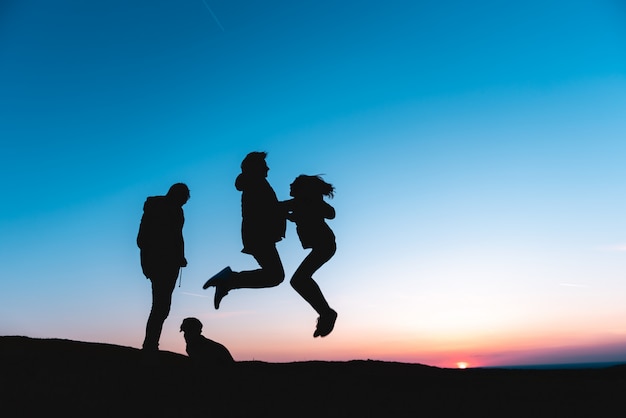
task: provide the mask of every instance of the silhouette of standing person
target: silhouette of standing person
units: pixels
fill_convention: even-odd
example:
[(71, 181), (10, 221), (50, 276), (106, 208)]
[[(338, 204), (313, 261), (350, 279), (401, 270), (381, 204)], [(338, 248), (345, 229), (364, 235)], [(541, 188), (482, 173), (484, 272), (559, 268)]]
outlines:
[(241, 200), (242, 220), (241, 230), (243, 246), (242, 252), (253, 256), (261, 268), (249, 271), (233, 272), (229, 265), (212, 277), (203, 285), (203, 289), (215, 286), (214, 305), (215, 309), (219, 309), (221, 300), (228, 294), (230, 290), (244, 288), (264, 288), (278, 286), (284, 279), (285, 275), (283, 266), (276, 248), (276, 242), (280, 241), (285, 235), (286, 227), (286, 213), (279, 202), (273, 189), (266, 179), (269, 169), (265, 160), (268, 153), (255, 151), (248, 154), (241, 163), (241, 172), (236, 179), (235, 184), (236, 189), (242, 192)]
[(190, 193), (187, 185), (180, 183), (173, 184), (165, 196), (156, 196), (148, 197), (144, 204), (142, 217), (137, 238), (137, 244), (140, 249), (140, 257), (143, 274), (151, 281), (152, 293), (152, 306), (147, 322), (144, 342), (142, 348), (148, 352), (157, 352), (163, 325), (170, 312), (171, 302), (173, 292), (180, 268), (186, 266), (187, 262), (184, 252), (184, 243), (182, 231), (184, 223), (184, 213), (182, 207), (189, 199)]
[(324, 195), (330, 198), (334, 197), (334, 187), (319, 176), (299, 175), (290, 186), (290, 195), (294, 198), (283, 203), (287, 206), (288, 213), (287, 218), (295, 223), (297, 232), (303, 248), (311, 250), (296, 270), (291, 279), (290, 284), (316, 311), (319, 315), (314, 337), (325, 337), (333, 330), (338, 313), (330, 307), (318, 285), (311, 276), (336, 253), (335, 235), (324, 219), (333, 219), (335, 215), (335, 209), (323, 200)]

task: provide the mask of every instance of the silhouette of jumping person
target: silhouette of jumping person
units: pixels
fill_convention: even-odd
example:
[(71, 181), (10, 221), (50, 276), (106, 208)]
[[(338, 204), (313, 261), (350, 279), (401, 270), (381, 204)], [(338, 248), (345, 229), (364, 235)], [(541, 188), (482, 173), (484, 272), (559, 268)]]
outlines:
[(268, 153), (255, 151), (248, 154), (241, 163), (241, 172), (236, 179), (235, 184), (236, 189), (242, 192), (241, 200), (242, 220), (241, 230), (243, 246), (242, 252), (253, 256), (261, 268), (249, 271), (234, 272), (230, 267), (226, 267), (211, 278), (203, 285), (203, 290), (213, 285), (215, 289), (214, 304), (215, 309), (219, 309), (221, 300), (228, 294), (230, 290), (242, 288), (264, 288), (278, 286), (284, 279), (285, 275), (283, 266), (276, 248), (276, 242), (280, 241), (285, 235), (286, 227), (286, 213), (279, 202), (273, 189), (266, 178), (269, 170), (265, 160)]
[(186, 351), (191, 360), (198, 366), (208, 366), (222, 368), (233, 364), (234, 360), (231, 354), (225, 346), (207, 338), (201, 334), (203, 325), (197, 318), (189, 317), (184, 319), (180, 327), (180, 331), (184, 332), (184, 336), (186, 343)]
[(319, 314), (314, 337), (325, 337), (333, 330), (338, 313), (330, 307), (319, 287), (311, 276), (336, 253), (335, 235), (327, 224), (325, 219), (333, 219), (335, 215), (335, 209), (323, 200), (324, 195), (330, 198), (334, 197), (334, 187), (319, 176), (299, 175), (290, 186), (290, 195), (294, 198), (284, 202), (288, 210), (287, 218), (295, 223), (297, 232), (303, 248), (311, 250), (296, 270), (289, 283)]
[(184, 223), (184, 213), (182, 207), (188, 200), (190, 196), (189, 188), (184, 183), (177, 183), (172, 185), (165, 196), (156, 196), (148, 197), (144, 204), (142, 217), (137, 238), (137, 244), (140, 249), (140, 257), (143, 274), (151, 281), (152, 293), (152, 307), (147, 321), (145, 337), (142, 348), (147, 352), (157, 352), (163, 325), (170, 312), (172, 295), (180, 268), (188, 265), (184, 253), (184, 243), (182, 231)]

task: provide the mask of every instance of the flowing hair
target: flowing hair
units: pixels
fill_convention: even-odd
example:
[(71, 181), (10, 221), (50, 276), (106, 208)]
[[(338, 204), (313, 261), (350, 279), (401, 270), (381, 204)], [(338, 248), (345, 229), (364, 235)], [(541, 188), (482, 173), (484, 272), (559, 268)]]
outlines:
[(330, 198), (334, 197), (335, 189), (333, 185), (324, 181), (320, 175), (299, 175), (294, 181), (293, 186), (297, 191), (307, 196), (320, 196), (318, 197), (326, 196)]

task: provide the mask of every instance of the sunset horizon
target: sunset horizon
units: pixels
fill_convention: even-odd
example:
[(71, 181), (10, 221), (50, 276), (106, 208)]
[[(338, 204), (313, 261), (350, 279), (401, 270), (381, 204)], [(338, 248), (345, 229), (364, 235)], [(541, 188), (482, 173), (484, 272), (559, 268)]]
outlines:
[[(236, 360), (273, 362), (374, 360), (414, 363), (453, 369), (536, 364), (626, 362), (626, 123), (626, 7), (618, 0), (504, 3), (497, 1), (309, 1), (244, 2), (231, 0), (75, 2), (7, 1), (0, 8), (0, 172), (5, 180), (0, 215), (0, 334), (97, 342), (141, 348), (151, 304), (151, 283), (142, 271), (137, 236), (147, 198), (165, 195), (174, 183), (187, 184), (191, 198), (183, 205), (185, 259), (159, 343), (160, 350), (186, 354), (181, 321), (192, 316), (204, 323), (203, 334), (227, 347)], [(336, 238), (336, 253), (311, 276), (338, 317), (330, 335), (315, 336), (320, 315), (289, 283), (310, 250), (301, 243), (295, 223), (287, 220), (285, 236), (275, 244), (286, 275), (277, 287), (231, 289), (215, 309), (215, 287), (202, 288), (209, 278), (228, 266), (237, 272), (260, 268), (253, 255), (242, 252), (242, 192), (235, 185), (244, 158), (252, 151), (266, 152), (267, 179), (279, 202), (291, 199), (290, 186), (299, 175), (320, 176), (335, 189), (323, 198), (337, 213), (325, 221)]]

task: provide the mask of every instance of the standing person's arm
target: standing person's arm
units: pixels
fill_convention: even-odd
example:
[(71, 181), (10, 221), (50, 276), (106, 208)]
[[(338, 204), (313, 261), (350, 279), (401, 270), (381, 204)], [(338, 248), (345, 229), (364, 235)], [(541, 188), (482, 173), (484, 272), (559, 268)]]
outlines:
[(184, 241), (182, 241), (181, 257), (182, 255), (180, 267), (186, 267), (187, 265), (187, 261), (185, 256), (184, 247)]
[(180, 263), (180, 267), (186, 267), (187, 265), (187, 261), (185, 257), (185, 247), (183, 234), (182, 232), (184, 224), (185, 219), (184, 218), (184, 213), (181, 207), (180, 218), (181, 216), (180, 229), (180, 254), (181, 258)]

